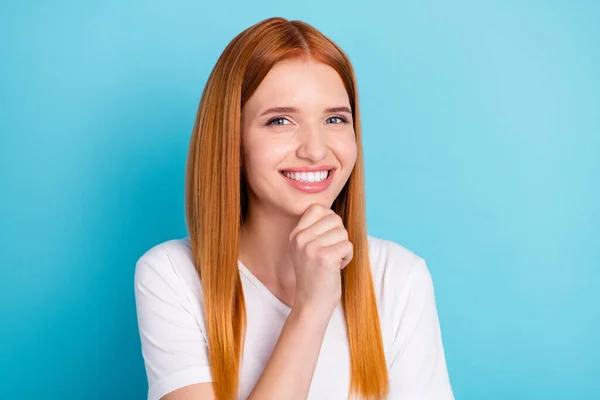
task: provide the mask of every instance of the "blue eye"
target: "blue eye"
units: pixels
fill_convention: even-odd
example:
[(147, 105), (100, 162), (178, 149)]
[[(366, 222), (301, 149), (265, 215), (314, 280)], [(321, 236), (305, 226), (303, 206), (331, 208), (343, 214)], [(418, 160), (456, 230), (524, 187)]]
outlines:
[(274, 123), (277, 121), (286, 121), (290, 122), (285, 118), (281, 117), (279, 117), (269, 120), (266, 125), (268, 126), (277, 125), (285, 125), (287, 124), (281, 123)]
[(337, 116), (333, 116), (335, 117), (330, 117), (326, 120), (336, 119), (341, 121), (337, 123), (335, 123), (333, 124), (347, 123), (347, 120), (345, 118)]

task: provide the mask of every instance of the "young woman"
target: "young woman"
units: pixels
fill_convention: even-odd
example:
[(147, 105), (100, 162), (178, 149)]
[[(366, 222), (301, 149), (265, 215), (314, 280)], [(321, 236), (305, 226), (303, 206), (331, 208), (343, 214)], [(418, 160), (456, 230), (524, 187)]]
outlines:
[(233, 39), (217, 62), (204, 89), (191, 139), (186, 178), (186, 209), (189, 238), (170, 240), (148, 250), (137, 263), (135, 277), (136, 304), (142, 349), (149, 385), (148, 399), (326, 399), (453, 399), (444, 356), (431, 278), (424, 260), (399, 244), (367, 235), (360, 122), (356, 83), (352, 66), (342, 50), (309, 24), (272, 17), (252, 26)]

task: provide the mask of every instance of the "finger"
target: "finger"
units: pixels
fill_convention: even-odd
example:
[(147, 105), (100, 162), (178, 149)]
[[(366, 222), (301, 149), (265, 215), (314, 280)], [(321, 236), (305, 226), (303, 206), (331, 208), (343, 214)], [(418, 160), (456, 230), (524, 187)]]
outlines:
[(297, 233), (296, 236), (297, 241), (307, 244), (313, 241), (323, 234), (329, 231), (338, 227), (344, 228), (343, 223), (341, 219), (335, 212), (331, 212), (323, 217), (313, 224), (305, 229)]
[(342, 258), (342, 262), (340, 266), (340, 269), (344, 269), (352, 260), (353, 259), (353, 255), (351, 255)]
[(350, 263), (353, 257), (353, 246), (351, 242), (346, 240), (341, 242), (336, 243), (325, 248), (326, 251), (330, 251), (332, 256), (340, 260), (340, 269), (342, 269)]
[(292, 231), (290, 235), (290, 239), (294, 238), (300, 231), (302, 231), (312, 225), (327, 214), (334, 213), (331, 209), (319, 203), (313, 203), (306, 209), (295, 228)]
[(334, 212), (333, 212), (324, 216), (309, 227), (305, 229), (305, 231), (309, 230), (315, 237), (319, 236), (329, 231), (338, 227), (344, 228), (343, 222), (340, 216)]
[(327, 247), (340, 242), (347, 241), (348, 239), (348, 235), (346, 229), (342, 226), (336, 226), (318, 236), (312, 242), (320, 247)]

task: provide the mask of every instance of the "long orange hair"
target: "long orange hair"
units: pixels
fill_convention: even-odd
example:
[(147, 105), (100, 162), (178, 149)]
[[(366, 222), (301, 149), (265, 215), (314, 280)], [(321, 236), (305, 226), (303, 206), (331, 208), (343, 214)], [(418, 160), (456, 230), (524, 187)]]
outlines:
[(385, 398), (389, 390), (388, 376), (375, 295), (372, 280), (368, 253), (365, 202), (364, 175), (360, 124), (355, 75), (349, 59), (338, 46), (313, 27), (301, 21), (291, 21), (281, 18), (268, 18), (243, 31), (230, 42), (218, 60), (207, 81), (200, 102), (192, 134), (187, 163), (185, 195), (187, 223), (195, 264), (202, 283), (205, 316), (207, 321), (207, 336), (214, 391), (218, 400), (229, 400), (237, 397), (240, 367), (246, 324), (245, 302), (237, 264), (239, 232), (247, 210), (247, 188), (242, 169), (241, 124), (241, 110), (271, 68), (279, 61), (291, 58), (307, 57), (326, 64), (336, 70), (342, 80), (350, 100), (358, 151), (356, 163), (348, 181), (331, 207), (342, 219), (354, 248), (354, 258), (342, 271), (342, 306), (344, 311), (350, 348), (351, 366), (351, 384), (349, 389), (352, 394), (369, 399)]

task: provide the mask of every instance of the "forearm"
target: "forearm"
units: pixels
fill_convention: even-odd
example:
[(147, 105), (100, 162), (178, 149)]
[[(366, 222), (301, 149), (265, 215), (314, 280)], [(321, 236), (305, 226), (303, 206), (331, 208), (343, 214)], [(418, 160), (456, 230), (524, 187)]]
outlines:
[(310, 386), (329, 319), (318, 318), (306, 312), (292, 310), (284, 326), (270, 358), (262, 374), (250, 395), (248, 400), (263, 399), (306, 399)]

